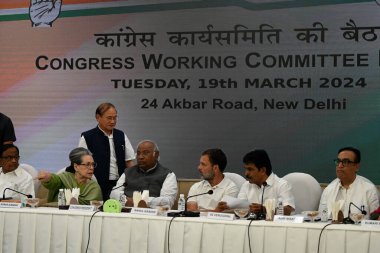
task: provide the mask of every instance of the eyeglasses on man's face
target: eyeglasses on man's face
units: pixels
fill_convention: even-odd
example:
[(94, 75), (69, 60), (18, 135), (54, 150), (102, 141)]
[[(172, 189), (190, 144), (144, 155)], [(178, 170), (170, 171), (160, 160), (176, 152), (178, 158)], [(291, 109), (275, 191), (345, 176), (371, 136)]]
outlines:
[(337, 167), (341, 162), (344, 167), (348, 166), (352, 164), (356, 164), (357, 162), (349, 160), (350, 159), (335, 159), (334, 162)]
[(0, 157), (0, 158), (5, 160), (6, 161), (10, 161), (14, 160), (19, 161), (20, 157), (21, 156), (4, 156)]
[(97, 163), (95, 162), (91, 163), (81, 164), (78, 165), (86, 166), (87, 169), (96, 168), (97, 167)]

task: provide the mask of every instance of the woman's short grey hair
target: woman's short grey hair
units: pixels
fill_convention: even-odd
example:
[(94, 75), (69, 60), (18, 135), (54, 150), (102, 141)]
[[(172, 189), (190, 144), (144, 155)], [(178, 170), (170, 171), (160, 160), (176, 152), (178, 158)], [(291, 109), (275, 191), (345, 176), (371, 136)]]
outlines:
[(92, 157), (92, 153), (87, 149), (82, 147), (79, 147), (74, 149), (70, 152), (69, 157), (72, 166), (75, 162), (75, 164), (79, 164), (82, 163), (82, 157), (86, 155), (91, 155)]
[(68, 172), (75, 173), (74, 164), (81, 164), (82, 162), (82, 157), (86, 155), (91, 155), (92, 157), (92, 153), (87, 149), (82, 147), (79, 147), (72, 150), (69, 155), (70, 162), (70, 166), (66, 168), (67, 173)]

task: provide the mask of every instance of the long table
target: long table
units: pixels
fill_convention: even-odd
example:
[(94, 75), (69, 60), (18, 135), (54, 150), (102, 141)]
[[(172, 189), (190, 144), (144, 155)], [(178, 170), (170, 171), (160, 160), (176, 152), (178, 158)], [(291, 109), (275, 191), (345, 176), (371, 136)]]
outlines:
[[(168, 253), (191, 253), (195, 252), (208, 253), (236, 253), (245, 252), (249, 253), (248, 228), (249, 221), (245, 220), (224, 221), (201, 218), (175, 218), (172, 222), (170, 228), (170, 235), (168, 235), (170, 217), (136, 215), (124, 213), (116, 214), (99, 212), (95, 214), (91, 222), (90, 239), (88, 252), (96, 253), (100, 252), (115, 253), (119, 252), (128, 253)], [(43, 207), (34, 209), (28, 208), (16, 209), (0, 208), (0, 253), (22, 252), (29, 253), (64, 253), (85, 253), (89, 235), (89, 223), (93, 213), (89, 212), (61, 210)], [(252, 253), (317, 253), (319, 234), (326, 223), (304, 223), (300, 224), (259, 221), (251, 222), (250, 231)], [(320, 253), (380, 253), (380, 229), (364, 227), (356, 225), (329, 225), (322, 233), (320, 248)], [(169, 239), (169, 251), (167, 245)]]

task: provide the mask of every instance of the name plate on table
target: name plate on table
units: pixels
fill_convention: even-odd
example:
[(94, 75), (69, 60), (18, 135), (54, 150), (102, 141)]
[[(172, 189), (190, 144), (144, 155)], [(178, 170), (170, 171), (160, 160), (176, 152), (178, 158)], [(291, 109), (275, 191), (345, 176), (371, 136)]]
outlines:
[(303, 223), (304, 219), (304, 217), (300, 216), (289, 216), (279, 215), (275, 215), (273, 220), (274, 222), (287, 223)]
[(0, 202), (0, 208), (20, 208), (22, 207), (22, 203), (8, 202)]
[(208, 219), (223, 220), (228, 220), (230, 221), (234, 220), (235, 215), (234, 214), (226, 213), (210, 212), (208, 212), (207, 217)]
[(156, 216), (158, 215), (158, 211), (157, 209), (143, 208), (132, 208), (130, 213), (132, 214), (147, 215), (152, 216)]
[(373, 227), (380, 228), (380, 220), (362, 220), (361, 222), (361, 226), (368, 227)]
[(69, 207), (69, 210), (75, 210), (86, 211), (91, 212), (96, 211), (96, 207), (91, 205), (72, 205), (72, 203)]

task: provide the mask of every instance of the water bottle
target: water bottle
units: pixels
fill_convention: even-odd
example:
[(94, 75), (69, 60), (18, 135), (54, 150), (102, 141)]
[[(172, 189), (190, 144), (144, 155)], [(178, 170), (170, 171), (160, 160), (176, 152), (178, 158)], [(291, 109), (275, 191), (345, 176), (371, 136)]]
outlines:
[(185, 211), (185, 207), (186, 201), (184, 195), (185, 194), (180, 194), (180, 197), (178, 201), (178, 211)]
[(65, 194), (63, 190), (64, 189), (59, 189), (58, 198), (58, 208), (60, 209), (64, 209), (65, 204), (66, 206)]
[(322, 204), (321, 207), (321, 222), (327, 222), (328, 220), (328, 211), (327, 204)]
[(279, 200), (279, 203), (277, 209), (277, 213), (275, 214), (280, 215), (284, 215), (284, 207), (282, 201), (283, 200)]

